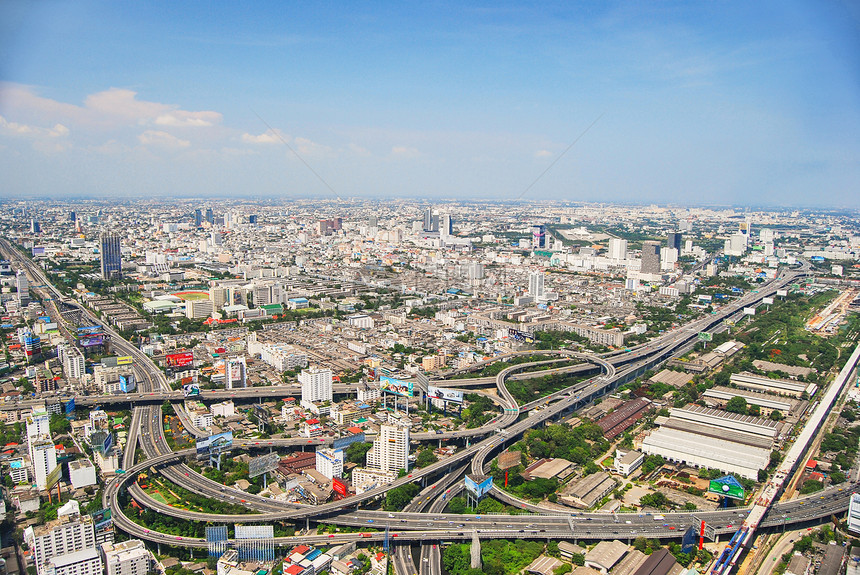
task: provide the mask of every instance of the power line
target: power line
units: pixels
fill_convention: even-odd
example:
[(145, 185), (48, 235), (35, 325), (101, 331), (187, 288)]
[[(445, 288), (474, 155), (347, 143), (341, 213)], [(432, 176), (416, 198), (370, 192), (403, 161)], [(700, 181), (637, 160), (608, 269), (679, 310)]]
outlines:
[(339, 201), (343, 201), (337, 193), (320, 174), (316, 172), (304, 158), (283, 138), (279, 132), (278, 132), (255, 111), (252, 108), (252, 111), (265, 126), (303, 163), (308, 170), (316, 176), (316, 178), (320, 180)]
[(520, 200), (562, 157), (599, 121), (603, 117), (604, 113), (602, 113), (558, 156), (550, 163), (548, 167), (541, 172), (538, 176), (515, 200)]

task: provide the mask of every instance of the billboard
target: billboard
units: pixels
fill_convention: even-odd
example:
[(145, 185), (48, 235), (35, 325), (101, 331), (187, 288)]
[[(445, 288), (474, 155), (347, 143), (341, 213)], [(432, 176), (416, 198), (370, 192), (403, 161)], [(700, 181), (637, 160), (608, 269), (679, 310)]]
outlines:
[(698, 339), (703, 342), (710, 342), (713, 340), (713, 336), (711, 333), (707, 332), (699, 332), (698, 335)]
[(743, 500), (745, 496), (744, 488), (733, 475), (728, 475), (723, 477), (710, 481), (709, 485), (708, 492), (717, 494), (726, 497), (734, 499)]
[(860, 534), (860, 494), (854, 493), (851, 497), (849, 505), (847, 520), (847, 530), (855, 534)]
[(367, 441), (366, 440), (364, 433), (360, 433), (338, 438), (333, 441), (332, 449), (337, 450), (342, 450), (346, 448), (353, 443), (363, 442)]
[(189, 383), (191, 384), (184, 384), (182, 387), (184, 397), (196, 397), (200, 395), (200, 389), (198, 384)]
[(135, 378), (134, 374), (129, 374), (127, 375), (119, 375), (120, 388), (123, 393), (129, 393), (135, 390), (136, 386)]
[(46, 476), (46, 489), (49, 490), (57, 484), (60, 480), (62, 472), (62, 465), (58, 465)]
[(131, 356), (120, 356), (116, 358), (118, 367), (119, 366), (128, 365), (132, 365), (133, 363), (133, 357)]
[(346, 484), (341, 480), (333, 477), (332, 482), (332, 487), (335, 492), (344, 497), (348, 495), (348, 488)]
[(211, 453), (223, 452), (232, 448), (233, 438), (232, 432), (225, 432), (219, 434), (213, 435), (206, 438), (197, 440), (196, 445), (197, 457), (202, 458), (208, 457)]
[(249, 461), (249, 470), (248, 477), (251, 478), (273, 471), (277, 468), (280, 461), (280, 456), (276, 453), (271, 453), (258, 457), (254, 458)]
[(170, 354), (165, 356), (165, 361), (167, 366), (172, 367), (183, 367), (189, 365), (193, 362), (193, 352), (181, 352), (180, 353)]
[(533, 343), (535, 339), (530, 335), (513, 328), (508, 328), (508, 336), (518, 342)]
[(756, 308), (752, 307), (747, 307), (743, 309), (743, 314), (752, 316), (756, 314)]
[(102, 444), (103, 453), (107, 454), (113, 445), (113, 433), (108, 432)]
[(788, 290), (783, 290), (785, 289), (781, 290), (777, 290), (775, 294), (779, 297), (787, 297), (788, 293)]
[(219, 526), (206, 526), (206, 536), (207, 546), (210, 557), (220, 557), (227, 550), (228, 542), (228, 535), (227, 526), (223, 525)]
[(473, 494), (476, 498), (480, 499), (492, 489), (492, 476), (473, 475), (467, 474), (464, 479), (466, 490)]
[(70, 414), (74, 412), (75, 410), (75, 399), (73, 396), (65, 405), (65, 412), (66, 414)]
[(102, 332), (103, 327), (99, 325), (91, 326), (77, 328), (77, 333), (79, 337), (84, 335), (91, 334), (97, 334)]
[(766, 297), (762, 299), (762, 303), (766, 305), (772, 305), (774, 302), (774, 298), (770, 297)]
[(235, 525), (235, 539), (270, 539), (274, 538), (273, 525)]
[(392, 378), (383, 375), (380, 379), (380, 390), (383, 392), (390, 393), (404, 397), (410, 398), (414, 396), (413, 389), (413, 381), (404, 381)]
[(94, 529), (97, 531), (105, 530), (104, 529), (111, 526), (111, 509), (103, 509), (90, 514), (93, 521)]
[(464, 395), (462, 391), (459, 391), (441, 388), (433, 386), (428, 386), (427, 398), (432, 399), (439, 399), (448, 402), (459, 403), (463, 403)]
[(104, 341), (103, 335), (95, 335), (93, 336), (79, 337), (79, 344), (83, 347), (92, 347), (99, 346), (103, 345)]

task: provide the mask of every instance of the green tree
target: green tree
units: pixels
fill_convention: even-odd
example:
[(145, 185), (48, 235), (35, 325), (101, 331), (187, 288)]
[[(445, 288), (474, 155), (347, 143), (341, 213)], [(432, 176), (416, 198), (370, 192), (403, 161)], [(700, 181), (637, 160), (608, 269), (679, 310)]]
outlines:
[(748, 412), (748, 408), (746, 400), (743, 396), (735, 396), (728, 401), (726, 405), (726, 411), (737, 413), (745, 414)]
[(422, 468), (437, 462), (438, 460), (437, 456), (434, 454), (432, 449), (427, 448), (419, 452), (416, 461), (416, 467)]
[(821, 481), (809, 479), (804, 482), (800, 490), (800, 494), (810, 494), (815, 492), (820, 491), (824, 488), (823, 484)]
[(410, 502), (419, 492), (420, 488), (417, 484), (411, 483), (394, 488), (388, 491), (382, 508), (387, 511), (399, 511), (406, 507)]

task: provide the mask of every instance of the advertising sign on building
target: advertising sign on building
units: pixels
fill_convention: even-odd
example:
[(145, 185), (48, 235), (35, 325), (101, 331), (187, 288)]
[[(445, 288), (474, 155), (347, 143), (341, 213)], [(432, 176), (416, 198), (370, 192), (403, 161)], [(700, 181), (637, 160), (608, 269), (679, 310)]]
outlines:
[(120, 356), (116, 358), (118, 366), (131, 365), (133, 364), (133, 357), (131, 356)]
[(455, 403), (463, 403), (464, 395), (462, 391), (458, 391), (431, 386), (428, 386), (427, 398), (432, 399), (438, 399)]
[(743, 309), (743, 314), (745, 315), (749, 315), (751, 316), (756, 315), (756, 308), (752, 307), (747, 307)]
[(708, 492), (718, 494), (725, 497), (742, 500), (745, 498), (744, 488), (735, 477), (731, 475), (728, 475), (723, 477), (710, 481), (709, 485)]
[(481, 498), (492, 489), (492, 476), (476, 476), (468, 474), (465, 477), (465, 489), (474, 495), (477, 499)]
[(413, 397), (413, 381), (404, 381), (392, 378), (383, 375), (380, 379), (380, 390), (383, 392), (390, 393), (404, 397), (410, 398)]
[(530, 344), (535, 342), (534, 337), (528, 333), (522, 332), (513, 328), (509, 328), (508, 333), (509, 337), (519, 342), (522, 342)]
[(165, 356), (165, 362), (168, 367), (183, 367), (189, 365), (193, 362), (193, 352), (182, 352), (180, 353), (170, 354)]
[(129, 393), (135, 390), (136, 386), (135, 378), (134, 374), (129, 374), (127, 375), (119, 375), (120, 388), (123, 393)]
[(346, 484), (341, 479), (334, 478), (332, 481), (332, 487), (335, 492), (344, 497), (348, 495), (348, 488)]
[(83, 347), (91, 347), (100, 346), (104, 344), (103, 335), (93, 335), (95, 336), (81, 337), (79, 339), (79, 344)]
[(699, 332), (698, 335), (698, 339), (703, 342), (710, 342), (713, 340), (713, 336), (711, 333), (707, 332)]
[(860, 494), (854, 493), (851, 497), (849, 505), (847, 520), (847, 530), (855, 534), (860, 534)]
[(202, 458), (209, 457), (210, 454), (227, 451), (232, 448), (233, 438), (232, 432), (225, 432), (197, 440), (196, 445), (197, 457)]
[(182, 387), (184, 397), (195, 397), (200, 395), (200, 389), (198, 384), (184, 384)]
[(94, 529), (97, 531), (103, 530), (111, 525), (111, 509), (102, 509), (91, 514), (93, 521)]
[(53, 487), (59, 482), (61, 477), (62, 471), (62, 465), (58, 465), (46, 476), (46, 489), (50, 490)]

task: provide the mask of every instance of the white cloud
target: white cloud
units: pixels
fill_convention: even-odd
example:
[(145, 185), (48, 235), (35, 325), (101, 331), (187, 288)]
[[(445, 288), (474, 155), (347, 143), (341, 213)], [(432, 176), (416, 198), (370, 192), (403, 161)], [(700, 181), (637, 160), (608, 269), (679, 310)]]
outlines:
[(258, 135), (247, 133), (242, 134), (241, 139), (244, 142), (254, 144), (269, 144), (278, 143), (282, 140), (278, 136), (281, 132), (270, 130)]
[(554, 156), (552, 152), (544, 149), (545, 150), (539, 150), (535, 152), (535, 157), (538, 158), (542, 158)]
[(396, 157), (409, 158), (415, 158), (421, 156), (420, 152), (416, 149), (411, 147), (403, 146), (394, 146), (391, 150), (391, 155)]
[(62, 124), (58, 123), (51, 128), (43, 128), (15, 122), (10, 122), (0, 115), (0, 129), (5, 133), (36, 138), (59, 138), (68, 137), (70, 130)]
[(191, 112), (179, 111), (158, 116), (155, 120), (156, 125), (176, 127), (210, 127), (221, 121), (222, 115), (218, 113), (209, 111)]
[(186, 148), (190, 146), (190, 141), (182, 139), (163, 131), (153, 130), (147, 130), (138, 136), (139, 142), (146, 146), (153, 146), (167, 148)]

